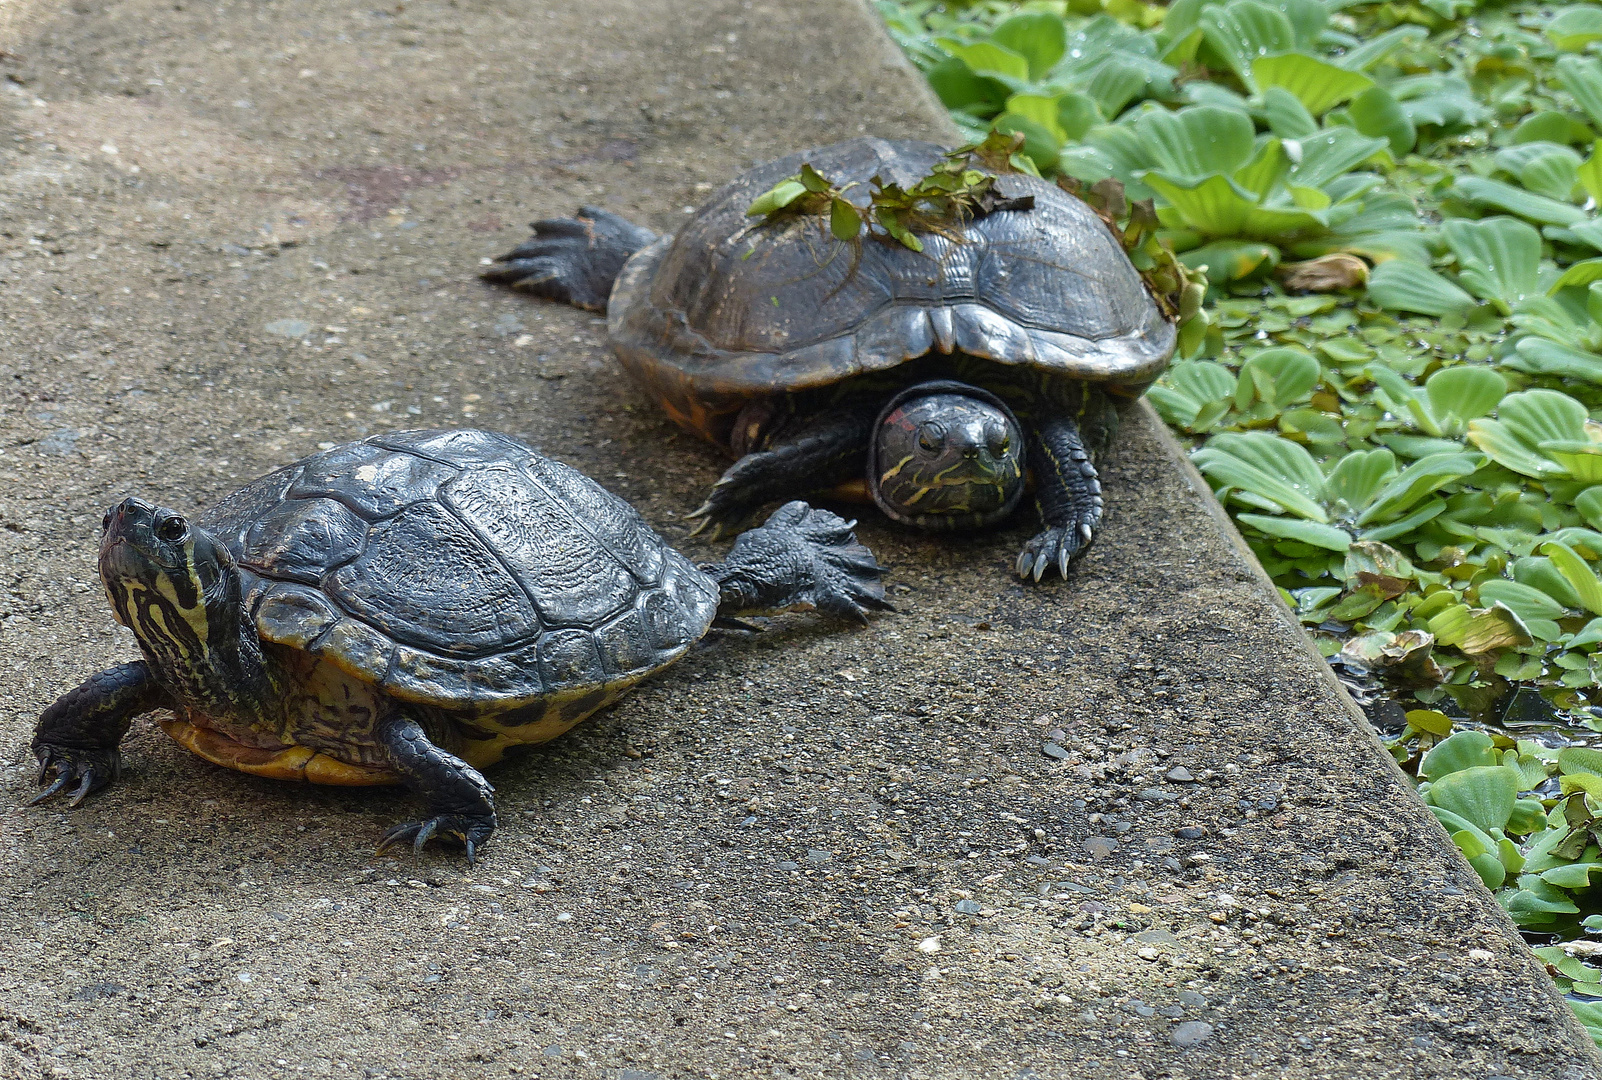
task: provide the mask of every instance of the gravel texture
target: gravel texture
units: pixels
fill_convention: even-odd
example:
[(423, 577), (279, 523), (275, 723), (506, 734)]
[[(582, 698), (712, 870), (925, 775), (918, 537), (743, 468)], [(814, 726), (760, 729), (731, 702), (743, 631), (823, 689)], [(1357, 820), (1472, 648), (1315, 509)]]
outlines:
[(854, 0), (536, 3), (531, 0), (8, 2), (0, 5), (0, 439), (0, 821), (0, 1076), (11, 1077), (933, 1077), (1594, 1077), (1595, 1053), (1507, 922), (1353, 713), (1148, 414), (1138, 415), (1110, 471), (1108, 528), (1069, 583), (1023, 586), (1008, 568), (1030, 525), (958, 540), (910, 535), (867, 513), (861, 532), (888, 563), (898, 613), (851, 631), (786, 617), (761, 635), (719, 634), (616, 708), (495, 771), (503, 823), (478, 869), (445, 853), (374, 859), (375, 839), (413, 807), (398, 791), (300, 788), (224, 772), (188, 755), (143, 720), (127, 742), (128, 773), (77, 810), (20, 808), (34, 785), (27, 743), (38, 710), (92, 672), (135, 655), (94, 581), (96, 528), (106, 504), (135, 492), (187, 510), (316, 448), (390, 428), (471, 424), (514, 432), (631, 498), (669, 538), (725, 463), (666, 423), (618, 378), (596, 317), (481, 286), (477, 265), (523, 237), (525, 221), (597, 202), (666, 230), (735, 170), (786, 151), (859, 133), (943, 136), (941, 113)]

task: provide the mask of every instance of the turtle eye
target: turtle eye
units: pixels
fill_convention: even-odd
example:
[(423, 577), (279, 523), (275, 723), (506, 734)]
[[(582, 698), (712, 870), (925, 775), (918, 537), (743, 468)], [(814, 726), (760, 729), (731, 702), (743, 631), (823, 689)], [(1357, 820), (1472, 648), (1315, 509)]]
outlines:
[(174, 515), (163, 520), (156, 526), (155, 532), (158, 538), (166, 542), (175, 543), (181, 542), (187, 535), (187, 525), (184, 518)]
[(920, 425), (918, 432), (918, 442), (922, 449), (931, 453), (939, 452), (944, 443), (945, 431), (943, 425), (935, 421), (927, 421)]
[(102, 532), (108, 531), (112, 521), (112, 516), (110, 512), (107, 512), (104, 516), (102, 522)]
[(1010, 438), (1005, 434), (992, 436), (989, 444), (992, 455), (996, 458), (1003, 458), (1010, 452)]

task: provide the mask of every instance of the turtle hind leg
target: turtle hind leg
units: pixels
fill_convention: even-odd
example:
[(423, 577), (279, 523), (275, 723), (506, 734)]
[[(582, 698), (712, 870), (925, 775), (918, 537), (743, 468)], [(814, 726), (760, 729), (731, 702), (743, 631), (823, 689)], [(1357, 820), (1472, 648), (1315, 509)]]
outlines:
[(429, 818), (398, 824), (386, 832), (377, 849), (380, 854), (395, 845), (410, 843), (416, 854), (432, 839), (452, 838), (464, 847), (469, 864), (495, 831), (496, 821), (492, 787), (474, 767), (434, 745), (416, 719), (403, 713), (380, 725), (375, 734), (391, 766), (401, 774), (407, 787), (427, 801)]
[(763, 526), (740, 534), (724, 563), (704, 567), (720, 585), (719, 620), (729, 620), (739, 615), (815, 609), (838, 618), (865, 624), (870, 610), (894, 610), (884, 597), (882, 570), (869, 549), (857, 540), (851, 523), (828, 511), (816, 509), (795, 500), (779, 508)]
[(137, 661), (101, 672), (58, 699), (40, 715), (31, 746), (40, 766), (40, 784), (53, 773), (54, 780), (29, 803), (38, 804), (63, 791), (68, 791), (69, 805), (75, 807), (90, 793), (113, 782), (120, 773), (121, 758), (118, 745), (135, 715), (172, 705), (145, 661)]
[(1105, 512), (1100, 480), (1075, 419), (1067, 417), (1048, 417), (1036, 424), (1030, 436), (1030, 463), (1035, 475), (1037, 504), (1045, 528), (1025, 545), (1015, 565), (1020, 577), (1039, 580), (1053, 567), (1066, 579), (1070, 563), (1088, 549)]
[(533, 236), (494, 261), (501, 264), (480, 275), (486, 280), (590, 310), (605, 312), (613, 283), (630, 256), (656, 239), (655, 234), (607, 211), (591, 206), (581, 206), (573, 219), (546, 219), (532, 223)]
[(694, 534), (709, 530), (714, 539), (741, 526), (763, 505), (832, 487), (861, 474), (874, 419), (871, 407), (843, 405), (824, 413), (788, 421), (761, 446), (734, 462), (713, 487), (704, 503), (687, 517), (698, 522)]

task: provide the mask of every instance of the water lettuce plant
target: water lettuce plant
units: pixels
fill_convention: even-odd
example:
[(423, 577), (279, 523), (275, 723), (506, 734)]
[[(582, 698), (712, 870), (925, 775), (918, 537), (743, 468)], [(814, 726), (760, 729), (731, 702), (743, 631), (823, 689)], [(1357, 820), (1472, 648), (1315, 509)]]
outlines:
[[(1525, 694), (1570, 712), (1569, 741), (1583, 743), (1602, 726), (1602, 670), (1602, 74), (1602, 6), (1574, 3), (1552, 10), (1524, 0), (1176, 0), (1165, 8), (1131, 0), (982, 1), (882, 0), (893, 29), (966, 130), (1019, 132), (1036, 167), (1092, 184), (1112, 178), (1155, 207), (1155, 234), (1210, 285), (1174, 365), (1150, 392), (1151, 403), (1179, 436), (1322, 653), (1387, 684), (1411, 705), (1392, 749), (1463, 854), (1521, 927), (1569, 939), (1602, 932), (1602, 749), (1516, 738), (1497, 729), (1487, 703)], [(1602, 1038), (1602, 945), (1561, 940), (1538, 951), (1584, 1023)]]

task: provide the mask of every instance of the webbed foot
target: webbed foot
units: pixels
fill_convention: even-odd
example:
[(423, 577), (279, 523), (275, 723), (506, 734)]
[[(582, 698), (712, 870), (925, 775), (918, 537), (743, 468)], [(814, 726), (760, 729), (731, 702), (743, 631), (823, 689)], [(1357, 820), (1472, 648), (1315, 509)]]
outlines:
[(476, 864), (475, 856), (491, 836), (495, 828), (494, 815), (486, 817), (455, 813), (446, 813), (424, 820), (401, 823), (389, 829), (379, 843), (375, 854), (382, 854), (391, 847), (410, 843), (414, 854), (420, 854), (430, 840), (453, 840), (463, 846), (469, 865)]
[(605, 311), (613, 283), (630, 256), (653, 241), (655, 234), (607, 211), (591, 206), (581, 206), (573, 219), (546, 219), (532, 223), (534, 236), (495, 260), (502, 265), (482, 273), (484, 279), (591, 310)]
[(1070, 563), (1087, 549), (1094, 536), (1094, 526), (1088, 521), (1082, 521), (1076, 525), (1052, 526), (1042, 531), (1025, 545), (1017, 560), (1016, 569), (1020, 577), (1039, 582), (1050, 568), (1054, 567), (1066, 579)]
[(884, 597), (882, 570), (870, 551), (853, 535), (854, 522), (796, 500), (779, 508), (763, 526), (740, 534), (725, 563), (706, 568), (718, 579), (722, 592), (720, 618), (746, 613), (814, 609), (847, 621), (865, 624), (870, 610), (894, 610)]
[(70, 788), (67, 806), (76, 807), (91, 793), (112, 783), (120, 774), (121, 756), (117, 748), (87, 749), (36, 744), (34, 748), (40, 765), (39, 784), (43, 784), (53, 771), (55, 779), (27, 804), (37, 805)]

